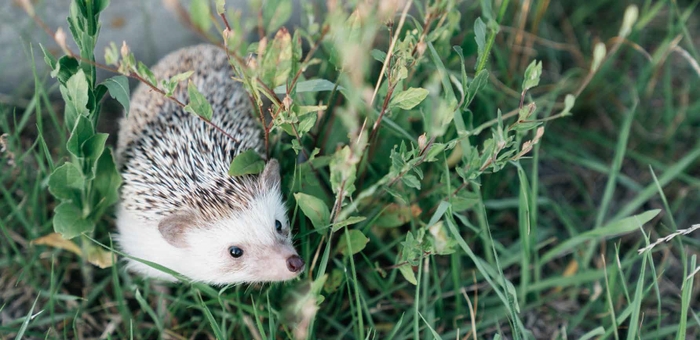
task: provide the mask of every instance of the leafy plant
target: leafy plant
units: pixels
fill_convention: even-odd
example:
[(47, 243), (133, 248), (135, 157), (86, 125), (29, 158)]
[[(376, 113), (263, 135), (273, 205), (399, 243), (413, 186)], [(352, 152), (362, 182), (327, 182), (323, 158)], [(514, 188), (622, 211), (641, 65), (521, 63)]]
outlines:
[[(71, 1), (70, 14), (68, 20), (71, 33), (80, 51), (79, 55), (66, 55), (57, 60), (43, 48), (45, 60), (53, 71), (51, 75), (58, 79), (61, 94), (65, 102), (64, 123), (70, 132), (66, 147), (71, 159), (54, 169), (49, 178), (49, 190), (60, 203), (54, 210), (53, 224), (55, 232), (67, 240), (83, 235), (92, 235), (95, 227), (110, 206), (117, 202), (121, 178), (116, 168), (111, 150), (105, 146), (108, 134), (95, 132), (100, 112), (100, 102), (107, 91), (128, 109), (129, 86), (125, 76), (115, 76), (97, 85), (94, 51), (100, 28), (99, 15), (109, 4), (108, 0), (87, 1), (83, 0)], [(111, 264), (111, 259), (104, 261), (102, 252), (83, 240), (81, 255), (87, 257), (88, 261), (104, 266)], [(66, 42), (59, 40), (64, 47)], [(51, 240), (56, 238), (46, 238), (45, 241)]]
[[(279, 159), (297, 247), (307, 266), (300, 280), (285, 284), (214, 287), (185, 281), (162, 290), (113, 266), (111, 271), (94, 271), (95, 283), (85, 280), (81, 296), (74, 288), (69, 257), (26, 256), (20, 237), (5, 227), (6, 220), (21, 226), (23, 236), (42, 224), (42, 215), (26, 213), (49, 208), (40, 198), (47, 174), (37, 170), (38, 181), (24, 173), (3, 195), (0, 229), (10, 246), (0, 248), (11, 267), (32, 280), (26, 290), (39, 295), (35, 309), (30, 295), (20, 318), (0, 326), (0, 332), (16, 326), (17, 334), (44, 338), (45, 325), (72, 322), (78, 335), (87, 310), (95, 312), (112, 338), (151, 338), (173, 333), (187, 337), (246, 338), (484, 338), (659, 338), (689, 338), (698, 331), (693, 277), (698, 273), (696, 258), (687, 254), (699, 245), (687, 235), (698, 228), (678, 228), (697, 217), (684, 208), (698, 199), (689, 193), (699, 185), (690, 168), (700, 155), (697, 145), (686, 143), (695, 135), (698, 80), (692, 65), (697, 56), (689, 26), (693, 7), (672, 2), (646, 3), (640, 7), (616, 2), (603, 14), (597, 5), (544, 2), (480, 1), (326, 1), (322, 11), (312, 2), (301, 2), (299, 25), (291, 25), (293, 1), (252, 0), (246, 16), (226, 1), (190, 0), (187, 8), (178, 1), (167, 1), (184, 25), (205, 39), (226, 49), (231, 66), (248, 93), (265, 140), (265, 156), (251, 151), (238, 155), (228, 168), (231, 176), (260, 173), (264, 156)], [(50, 171), (49, 189), (60, 201), (54, 219), (66, 234), (83, 235), (79, 246), (55, 233), (34, 239), (33, 244), (47, 244), (90, 258), (92, 244), (113, 250), (109, 238), (94, 227), (102, 221), (111, 199), (93, 200), (119, 186), (110, 152), (95, 129), (101, 99), (108, 92), (128, 110), (127, 77), (140, 81), (221, 132), (210, 120), (216, 114), (193, 85), (187, 87), (191, 101), (185, 104), (173, 96), (180, 84), (187, 86), (191, 71), (160, 80), (123, 44), (111, 43), (100, 61), (92, 53), (106, 2), (76, 0), (69, 20), (81, 53), (71, 53), (60, 30), (54, 37), (67, 55), (57, 60), (47, 57), (66, 103), (64, 125), (71, 133), (65, 146), (71, 160)], [(691, 65), (687, 74), (665, 63), (669, 54), (678, 54)], [(97, 85), (94, 80), (95, 66), (120, 74)], [(24, 192), (36, 197), (17, 203), (7, 199)], [(41, 133), (36, 143), (48, 157), (51, 153)], [(17, 136), (0, 139), (9, 150)], [(33, 104), (45, 95), (38, 84)], [(643, 174), (650, 165), (653, 182)], [(556, 120), (576, 112), (576, 119)], [(618, 14), (615, 27), (606, 21)], [(100, 257), (111, 263), (112, 253)], [(51, 312), (32, 315), (38, 309)]]

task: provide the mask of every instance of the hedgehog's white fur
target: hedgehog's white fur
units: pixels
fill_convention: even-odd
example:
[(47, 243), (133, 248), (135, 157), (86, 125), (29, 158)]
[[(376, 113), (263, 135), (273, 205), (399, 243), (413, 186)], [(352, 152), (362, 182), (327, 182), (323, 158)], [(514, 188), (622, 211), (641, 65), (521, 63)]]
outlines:
[[(262, 175), (231, 178), (227, 173), (232, 158), (250, 148), (260, 153), (263, 147), (260, 130), (250, 114), (250, 106), (244, 90), (231, 78), (233, 74), (224, 51), (212, 45), (199, 45), (182, 49), (167, 56), (152, 69), (157, 79), (165, 79), (182, 72), (195, 71), (190, 79), (211, 104), (214, 114), (211, 121), (238, 140), (232, 140), (201, 120), (186, 112), (175, 103), (141, 84), (133, 94), (129, 116), (121, 121), (117, 154), (124, 183), (121, 189), (121, 200), (117, 209), (118, 243), (122, 250), (131, 256), (162, 265), (196, 281), (219, 284), (289, 280), (299, 274), (287, 268), (287, 259), (298, 256), (292, 245), (291, 234), (279, 185), (279, 170), (276, 160), (269, 161)], [(143, 275), (174, 281), (174, 276), (137, 261), (129, 261), (128, 268)], [(174, 96), (182, 102), (188, 102), (186, 83), (182, 82)], [(243, 249), (243, 256), (234, 259), (228, 252), (231, 245)], [(281, 233), (275, 230), (276, 219), (283, 225)], [(173, 232), (164, 234), (158, 227), (163, 225)]]
[[(119, 206), (119, 243), (124, 251), (132, 256), (160, 264), (190, 278), (207, 283), (220, 285), (239, 282), (281, 281), (293, 278), (297, 275), (286, 268), (286, 259), (297, 253), (288, 241), (289, 233), (281, 237), (275, 232), (274, 228), (250, 227), (255, 226), (273, 225), (278, 218), (283, 224), (287, 225), (284, 209), (279, 209), (274, 215), (270, 215), (269, 207), (278, 206), (281, 198), (272, 193), (262, 196), (253, 203), (251, 208), (227, 218), (215, 221), (207, 226), (194, 228), (188, 237), (189, 249), (176, 248), (164, 240), (158, 230), (158, 223), (154, 221), (144, 222), (140, 220), (137, 214), (125, 210), (123, 206)], [(175, 279), (171, 275), (137, 261), (129, 261), (129, 269), (147, 276), (170, 280)], [(228, 247), (232, 245), (232, 240), (256, 240), (251, 244), (255, 249), (243, 246), (245, 253), (240, 259), (232, 259), (228, 253)], [(244, 261), (244, 268), (235, 270), (227, 270), (231, 261)], [(248, 255), (254, 255), (256, 259), (244, 258)]]

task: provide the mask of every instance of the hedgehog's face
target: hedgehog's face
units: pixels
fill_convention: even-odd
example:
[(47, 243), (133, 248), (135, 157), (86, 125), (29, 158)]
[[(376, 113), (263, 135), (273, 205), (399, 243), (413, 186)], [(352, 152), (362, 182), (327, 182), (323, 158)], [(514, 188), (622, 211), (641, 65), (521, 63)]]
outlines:
[(229, 217), (198, 228), (190, 228), (181, 237), (184, 241), (180, 248), (185, 252), (184, 256), (196, 261), (182, 261), (197, 264), (190, 268), (174, 268), (194, 280), (217, 284), (226, 284), (244, 282), (268, 282), (289, 280), (299, 275), (304, 267), (304, 263), (293, 247), (291, 232), (280, 190), (279, 167), (276, 160), (270, 160), (259, 178), (260, 190), (247, 209), (233, 212)]

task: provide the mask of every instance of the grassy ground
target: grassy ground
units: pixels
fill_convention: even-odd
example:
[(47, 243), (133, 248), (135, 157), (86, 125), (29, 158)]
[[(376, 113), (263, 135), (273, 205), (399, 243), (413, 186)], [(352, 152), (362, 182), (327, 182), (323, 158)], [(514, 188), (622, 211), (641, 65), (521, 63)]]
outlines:
[[(63, 109), (57, 85), (48, 85), (49, 74), (37, 74), (34, 96), (0, 105), (2, 140), (0, 177), (0, 338), (235, 339), (303, 338), (582, 339), (692, 339), (700, 337), (699, 281), (697, 275), (700, 232), (678, 233), (700, 222), (700, 73), (698, 1), (590, 1), (577, 3), (521, 0), (459, 4), (447, 12), (452, 3), (415, 1), (409, 15), (402, 16), (403, 5), (391, 10), (360, 6), (359, 28), (351, 32), (345, 20), (355, 5), (333, 9), (330, 22), (319, 19), (320, 9), (309, 6), (328, 36), (302, 19), (310, 44), (323, 41), (301, 79), (328, 79), (347, 91), (295, 93), (294, 102), (329, 106), (301, 141), (300, 160), (319, 147), (315, 172), (291, 160), (298, 158), (291, 146), (297, 139), (279, 129), (273, 129), (271, 153), (282, 161), (296, 243), (308, 266), (300, 280), (283, 284), (212, 287), (200, 284), (163, 284), (126, 274), (121, 263), (104, 270), (91, 266), (69, 251), (31, 244), (32, 240), (53, 232), (52, 215), (57, 202), (48, 191), (48, 174), (67, 158)], [(412, 87), (430, 90), (421, 104), (386, 108), (396, 74), (381, 74), (384, 55), (371, 49), (395, 53), (394, 63), (406, 63), (408, 76), (394, 84), (397, 93)], [(315, 196), (327, 205), (336, 223), (352, 215), (367, 218), (329, 233), (328, 224), (316, 229), (292, 197), (298, 192)], [(534, 58), (543, 63), (540, 84), (525, 93), (524, 107), (535, 101), (536, 112), (519, 122), (507, 112), (518, 112), (525, 69)], [(520, 126), (505, 137), (510, 158), (489, 163), (489, 138), (499, 138), (498, 110), (504, 114), (502, 127)], [(440, 115), (452, 109), (483, 68), (489, 77), (472, 102), (440, 125)], [(96, 226), (94, 239), (108, 245), (114, 222), (108, 213)], [(441, 143), (447, 147), (432, 162), (410, 154), (411, 146), (425, 151)], [(107, 100), (99, 127), (110, 132), (118, 103)], [(533, 121), (545, 128), (541, 140), (522, 158), (512, 156), (537, 133)], [(634, 2), (640, 11), (628, 34), (621, 32), (625, 10)], [(339, 148), (345, 145), (358, 162), (337, 166)], [(475, 41), (475, 19), (487, 22), (483, 47)], [(560, 116), (567, 93), (576, 96), (571, 115)], [(356, 168), (356, 176), (340, 187), (334, 177)], [(679, 235), (640, 254), (638, 250), (665, 236)], [(597, 42), (607, 46), (600, 60), (593, 57)], [(483, 158), (474, 161), (467, 156), (472, 145)], [(376, 120), (382, 119), (374, 139), (367, 139)], [(353, 182), (356, 190), (345, 197), (337, 194), (339, 188), (348, 190)], [(501, 25), (498, 33), (488, 29), (489, 19)], [(466, 58), (462, 63), (454, 45), (461, 47)], [(371, 99), (376, 83), (381, 83), (376, 100)], [(392, 48), (391, 39), (398, 30), (399, 42)], [(370, 117), (362, 135), (358, 135), (365, 117)], [(394, 19), (389, 30), (381, 17)], [(359, 138), (368, 148), (352, 147)], [(462, 64), (469, 79), (462, 85)], [(346, 248), (362, 249), (350, 257)], [(429, 145), (419, 138), (426, 131)]]

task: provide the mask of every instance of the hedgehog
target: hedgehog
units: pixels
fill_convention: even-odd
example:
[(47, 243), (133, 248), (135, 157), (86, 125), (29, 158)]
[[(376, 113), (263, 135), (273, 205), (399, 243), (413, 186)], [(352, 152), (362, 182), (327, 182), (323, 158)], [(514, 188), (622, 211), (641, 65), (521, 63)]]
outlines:
[[(146, 261), (127, 259), (127, 269), (140, 275), (171, 281), (177, 281), (176, 276), (142, 262), (151, 262), (168, 268), (194, 281), (217, 285), (241, 283), (284, 281), (295, 278), (303, 271), (304, 263), (293, 246), (291, 232), (281, 191), (281, 181), (278, 161), (265, 157), (261, 129), (253, 117), (249, 97), (240, 83), (236, 81), (225, 51), (217, 46), (204, 44), (186, 47), (166, 55), (151, 69), (157, 79), (168, 79), (180, 73), (194, 71), (189, 78), (212, 106), (213, 114), (211, 122), (229, 135), (223, 133), (195, 115), (187, 112), (176, 102), (142, 84), (134, 90), (128, 114), (121, 120), (117, 144), (117, 161), (123, 181), (116, 211), (117, 234), (115, 238), (120, 249), (131, 257)], [(228, 168), (233, 158), (242, 152), (253, 149), (267, 162), (261, 175), (228, 176)], [(190, 102), (184, 80), (173, 95), (182, 103)]]

